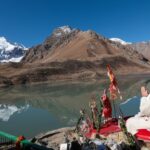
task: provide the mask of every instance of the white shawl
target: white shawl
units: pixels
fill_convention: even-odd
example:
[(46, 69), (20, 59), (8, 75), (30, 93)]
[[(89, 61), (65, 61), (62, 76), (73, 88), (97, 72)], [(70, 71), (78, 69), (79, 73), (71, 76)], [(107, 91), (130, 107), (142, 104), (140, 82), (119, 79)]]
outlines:
[(128, 119), (126, 123), (126, 125), (128, 132), (129, 132), (134, 135), (135, 134), (137, 133), (138, 129), (145, 129), (150, 130), (150, 93), (147, 97), (143, 97), (141, 98), (140, 107), (140, 112), (136, 115), (135, 116)]
[(150, 94), (146, 97), (142, 97), (141, 99), (140, 106), (140, 110), (139, 115), (141, 116), (145, 116), (150, 117)]

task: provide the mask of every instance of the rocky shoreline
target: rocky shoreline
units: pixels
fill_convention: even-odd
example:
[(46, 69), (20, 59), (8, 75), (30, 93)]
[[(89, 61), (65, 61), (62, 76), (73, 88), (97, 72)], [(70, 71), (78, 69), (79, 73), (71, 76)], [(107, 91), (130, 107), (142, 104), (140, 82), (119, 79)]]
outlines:
[[(96, 72), (88, 70), (80, 71), (82, 72), (73, 73), (59, 74), (57, 71), (57, 74), (53, 74), (53, 72), (52, 71), (49, 75), (47, 71), (45, 74), (45, 70), (42, 70), (38, 71), (38, 73), (31, 69), (30, 72), (28, 72), (21, 74), (8, 77), (3, 74), (2, 77), (0, 74), (0, 88), (5, 88), (10, 87), (16, 85), (28, 85), (44, 83), (57, 83), (72, 82), (92, 81), (96, 81), (100, 79), (102, 80), (106, 78), (106, 72)], [(141, 78), (148, 77), (150, 74), (150, 72), (148, 71), (144, 71), (142, 72), (130, 73), (130, 74), (126, 72), (121, 72), (116, 74), (118, 78), (122, 78), (124, 77), (128, 78), (143, 77)], [(6, 74), (9, 75), (9, 73)]]
[[(73, 132), (75, 131), (75, 127), (65, 127), (67, 128), (62, 128), (51, 131), (45, 132), (47, 133), (42, 133), (40, 134), (35, 137), (36, 141), (36, 144), (38, 144), (54, 150), (60, 150), (60, 145), (66, 143), (71, 144), (74, 138), (82, 145), (86, 143), (84, 141), (83, 144), (81, 138), (77, 133)], [(101, 150), (103, 150), (102, 147), (107, 150), (129, 150), (133, 149), (129, 146), (127, 141), (126, 138), (122, 132), (117, 132), (119, 133), (113, 133), (106, 137), (98, 138), (94, 137), (87, 142), (92, 143), (93, 143), (98, 146), (102, 145), (101, 146)], [(141, 141), (139, 141), (141, 149), (142, 150), (149, 150), (150, 148), (150, 143), (146, 143)], [(90, 143), (88, 148), (88, 146), (85, 148), (82, 147), (83, 150), (95, 150), (90, 148)], [(138, 150), (138, 148), (135, 149)]]
[[(149, 142), (138, 141), (139, 147), (131, 147), (128, 143), (125, 136), (124, 136), (123, 132), (112, 133), (106, 137), (99, 137), (93, 136), (93, 138), (85, 140), (82, 136), (78, 135), (75, 131), (75, 127), (65, 127), (63, 128), (62, 128), (46, 132), (47, 133), (42, 133), (29, 140), (29, 141), (43, 147), (42, 149), (45, 147), (46, 150), (149, 150), (150, 148), (150, 142), (148, 143)], [(15, 148), (15, 146), (7, 144), (6, 146), (1, 146), (0, 149), (5, 150), (14, 150)], [(78, 144), (80, 147), (78, 149), (74, 148), (71, 146), (73, 142), (78, 143)]]

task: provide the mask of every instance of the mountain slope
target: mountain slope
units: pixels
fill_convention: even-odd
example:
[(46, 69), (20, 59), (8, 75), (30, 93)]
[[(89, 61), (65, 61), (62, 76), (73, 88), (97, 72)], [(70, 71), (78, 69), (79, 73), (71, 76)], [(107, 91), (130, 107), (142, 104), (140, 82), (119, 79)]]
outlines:
[(25, 53), (27, 49), (28, 48), (26, 48), (22, 45), (20, 45), (16, 43), (13, 44), (7, 41), (6, 38), (2, 37), (0, 37), (0, 62), (17, 62), (21, 61), (21, 60), (25, 54)]
[(31, 48), (29, 50), (26, 54), (26, 56), (24, 57), (22, 62), (28, 63), (29, 61), (30, 63), (40, 59), (43, 59), (51, 50), (56, 48), (61, 45), (67, 44), (79, 31), (80, 30), (72, 29), (71, 27), (67, 26), (62, 26), (64, 27), (60, 27), (54, 30), (52, 34), (44, 41), (45, 42), (41, 44)]
[[(106, 57), (122, 56), (129, 60), (139, 64), (143, 65), (144, 61), (143, 60), (144, 56), (141, 55), (137, 52), (131, 47), (127, 44), (122, 44), (119, 42), (115, 40), (110, 40), (104, 37), (99, 35), (93, 31), (82, 31), (70, 28), (71, 27), (66, 26), (65, 27), (60, 27), (54, 30), (54, 31), (51, 36), (50, 36), (41, 44), (30, 49), (29, 50), (25, 56), (22, 61), (25, 64), (32, 63), (41, 64), (53, 62), (63, 62), (68, 60), (89, 61), (99, 60)], [(63, 28), (64, 28), (70, 32), (67, 32), (67, 33), (63, 31)]]
[(118, 42), (106, 38), (90, 30), (88, 31), (82, 31), (77, 29), (73, 29), (68, 26), (64, 26), (56, 29), (53, 32), (43, 43), (33, 47), (28, 50), (25, 56), (22, 60), (21, 63), (15, 64), (12, 63), (4, 65), (0, 65), (0, 78), (5, 76), (5, 80), (3, 79), (2, 83), (5, 83), (6, 79), (9, 84), (23, 84), (35, 82), (51, 81), (64, 80), (69, 80), (98, 79), (106, 75), (106, 65), (110, 64), (114, 70), (115, 74), (126, 74), (149, 73), (150, 66), (149, 61), (145, 61), (145, 57), (136, 51), (129, 45), (124, 45)]
[(138, 42), (140, 43), (135, 43), (131, 44), (131, 47), (136, 50), (140, 53), (146, 58), (150, 61), (150, 42)]

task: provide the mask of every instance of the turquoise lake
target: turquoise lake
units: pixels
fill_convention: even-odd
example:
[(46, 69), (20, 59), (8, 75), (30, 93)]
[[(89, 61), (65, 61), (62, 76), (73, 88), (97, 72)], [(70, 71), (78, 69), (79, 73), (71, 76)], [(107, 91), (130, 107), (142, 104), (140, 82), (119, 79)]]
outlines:
[[(88, 81), (80, 82), (70, 82), (58, 84), (50, 83), (46, 83), (30, 85), (24, 85), (14, 86), (6, 88), (0, 90), (0, 130), (14, 135), (23, 135), (28, 138), (30, 138), (42, 132), (44, 132), (62, 127), (70, 126), (74, 126), (79, 116), (79, 112), (80, 108), (86, 108), (88, 111), (88, 104), (92, 95), (97, 94), (101, 95), (104, 89), (108, 87), (109, 83), (109, 79), (102, 79), (101, 81), (97, 81), (87, 82)], [(117, 100), (116, 99), (116, 103), (124, 103), (122, 102), (131, 98), (129, 102), (124, 105), (121, 105), (124, 115), (135, 115), (138, 111), (139, 103), (138, 99), (140, 99), (140, 87), (143, 83), (147, 83), (149, 87), (150, 77), (148, 76), (132, 76), (128, 77), (124, 76), (120, 76), (118, 79), (119, 86), (123, 97), (123, 101)]]

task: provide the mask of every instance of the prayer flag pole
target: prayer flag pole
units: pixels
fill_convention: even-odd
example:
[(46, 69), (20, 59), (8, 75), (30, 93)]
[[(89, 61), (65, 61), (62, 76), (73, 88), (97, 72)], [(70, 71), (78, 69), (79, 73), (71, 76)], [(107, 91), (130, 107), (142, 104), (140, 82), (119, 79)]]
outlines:
[[(122, 100), (122, 96), (118, 87), (118, 84), (115, 76), (110, 66), (111, 65), (107, 65), (107, 74), (110, 80), (110, 87), (109, 85), (110, 96), (113, 101), (114, 110), (117, 111), (118, 111), (120, 117), (119, 118), (119, 123), (122, 130), (125, 135), (126, 135), (128, 142), (131, 146), (131, 147), (135, 147), (138, 146), (139, 148), (139, 145), (135, 139), (134, 136), (131, 135), (127, 130), (123, 114), (120, 107), (116, 105), (114, 100), (118, 98), (119, 95), (120, 100)], [(116, 116), (116, 111), (115, 114)]]

